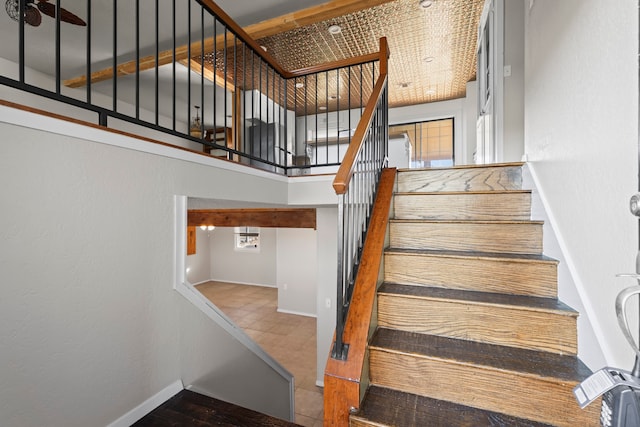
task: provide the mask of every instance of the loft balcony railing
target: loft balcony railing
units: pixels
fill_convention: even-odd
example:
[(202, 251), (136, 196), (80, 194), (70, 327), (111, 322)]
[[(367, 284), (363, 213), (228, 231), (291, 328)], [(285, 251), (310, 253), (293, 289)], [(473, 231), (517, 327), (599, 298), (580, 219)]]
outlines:
[(275, 172), (292, 175), (313, 172), (335, 171), (342, 162), (380, 73), (379, 53), (293, 71), (284, 70), (268, 53), (211, 0), (175, 0), (171, 2), (156, 0), (61, 0), (45, 3), (29, 0), (7, 1), (7, 11), (15, 4), (12, 16), (16, 19), (14, 40), (3, 40), (4, 61), (0, 63), (0, 85), (62, 102), (67, 105), (56, 112), (71, 116), (75, 114), (106, 127), (140, 134), (189, 149)]

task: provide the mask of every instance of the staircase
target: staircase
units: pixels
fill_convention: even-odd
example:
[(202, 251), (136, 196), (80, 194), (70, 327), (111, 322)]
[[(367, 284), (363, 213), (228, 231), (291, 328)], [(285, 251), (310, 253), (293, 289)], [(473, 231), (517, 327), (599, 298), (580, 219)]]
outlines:
[(384, 255), (384, 282), (378, 290), (378, 327), (369, 343), (370, 365), (370, 386), (358, 412), (350, 416), (350, 426), (598, 426), (599, 404), (594, 404), (582, 411), (573, 398), (572, 388), (591, 373), (577, 357), (576, 311), (557, 300), (557, 261), (542, 255), (542, 222), (530, 220), (531, 192), (522, 189), (521, 163), (480, 167), (399, 171), (394, 202), (395, 217), (389, 222), (390, 244)]

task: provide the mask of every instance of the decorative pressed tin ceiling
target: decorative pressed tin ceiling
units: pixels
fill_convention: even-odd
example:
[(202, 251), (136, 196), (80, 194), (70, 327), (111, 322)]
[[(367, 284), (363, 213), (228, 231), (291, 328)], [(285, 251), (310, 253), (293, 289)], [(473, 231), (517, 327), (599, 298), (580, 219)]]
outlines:
[[(435, 0), (430, 7), (423, 9), (417, 0), (397, 0), (336, 18), (287, 31), (257, 40), (288, 71), (371, 53), (378, 51), (380, 37), (387, 37), (391, 54), (389, 61), (389, 104), (393, 107), (431, 102), (464, 97), (466, 93), (466, 82), (475, 79), (477, 29), (484, 0)], [(328, 28), (332, 25), (339, 25), (343, 31), (337, 34), (330, 34)]]

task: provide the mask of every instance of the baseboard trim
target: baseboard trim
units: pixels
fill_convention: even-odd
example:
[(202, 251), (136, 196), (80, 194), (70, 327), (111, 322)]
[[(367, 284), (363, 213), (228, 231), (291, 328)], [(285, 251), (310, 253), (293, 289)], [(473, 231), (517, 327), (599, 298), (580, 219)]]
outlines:
[(271, 288), (277, 288), (277, 286), (276, 285), (264, 284), (245, 282), (237, 281), (226, 280), (222, 279), (217, 279), (214, 278), (202, 283), (211, 282), (209, 281), (216, 282), (234, 284), (251, 286), (255, 286)]
[(277, 311), (277, 312), (285, 314), (289, 314), (303, 316), (308, 317), (317, 318), (317, 315), (315, 314), (308, 313), (290, 310), (282, 309), (278, 308)]
[(170, 398), (184, 389), (183, 384), (181, 380), (178, 380), (163, 389), (159, 392), (131, 410), (106, 427), (128, 427), (141, 419)]
[(315, 384), (316, 384), (316, 386), (324, 388), (324, 381), (322, 380), (317, 380)]

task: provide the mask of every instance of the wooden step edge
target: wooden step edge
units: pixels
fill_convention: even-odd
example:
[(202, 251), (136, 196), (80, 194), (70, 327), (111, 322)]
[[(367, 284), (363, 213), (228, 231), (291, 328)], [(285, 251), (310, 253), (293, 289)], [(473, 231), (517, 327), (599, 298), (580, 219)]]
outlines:
[[(361, 425), (375, 426), (406, 425), (442, 425), (489, 426), (538, 427), (549, 427), (550, 425), (495, 412), (410, 393), (386, 387), (381, 387), (373, 385), (367, 391), (362, 404), (357, 413), (351, 415), (351, 419), (360, 421)], [(394, 411), (389, 411), (389, 407), (393, 407)]]
[(398, 172), (415, 172), (434, 171), (453, 170), (476, 169), (502, 168), (513, 167), (521, 167), (525, 165), (525, 162), (504, 162), (506, 163), (484, 164), (478, 164), (458, 165), (442, 167), (428, 168), (402, 168), (398, 169)]
[(544, 221), (540, 220), (503, 220), (499, 219), (495, 220), (460, 219), (414, 219), (392, 218), (388, 222), (400, 224), (404, 223), (409, 224), (420, 224), (424, 223), (433, 224), (444, 224), (487, 225), (544, 225)]
[[(369, 351), (378, 351), (400, 355), (409, 355), (413, 357), (433, 360), (492, 371), (499, 373), (509, 373), (542, 381), (562, 384), (567, 382), (577, 384), (589, 376), (591, 372), (576, 356), (483, 343), (475, 341), (389, 329), (380, 327), (376, 330), (369, 346)], [(395, 342), (390, 342), (389, 337), (395, 338)], [(381, 335), (385, 335), (384, 339), (380, 339)]]
[[(378, 290), (378, 295), (421, 300), (442, 301), (454, 303), (522, 310), (577, 318), (579, 314), (576, 310), (556, 299), (532, 296), (505, 294), (427, 286), (407, 285), (384, 282)], [(409, 291), (411, 292), (402, 292), (402, 290)]]
[(423, 192), (395, 192), (393, 196), (437, 196), (452, 195), (457, 196), (480, 195), (491, 195), (514, 194), (531, 194), (533, 190), (523, 189), (521, 190), (482, 190), (460, 191), (445, 191)]
[(385, 249), (385, 254), (392, 254), (412, 256), (423, 256), (449, 258), (470, 259), (468, 258), (479, 259), (498, 261), (521, 262), (526, 263), (534, 263), (559, 264), (558, 260), (539, 254), (520, 254), (504, 253), (482, 252), (442, 250), (418, 249), (389, 247)]

